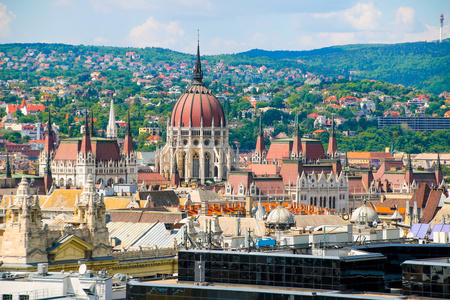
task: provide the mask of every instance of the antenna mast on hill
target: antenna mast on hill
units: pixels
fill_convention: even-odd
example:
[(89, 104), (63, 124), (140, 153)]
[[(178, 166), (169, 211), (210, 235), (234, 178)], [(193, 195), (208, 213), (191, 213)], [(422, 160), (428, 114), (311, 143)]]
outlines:
[(442, 13), (440, 16), (440, 42), (442, 42), (442, 38), (443, 26), (444, 16)]

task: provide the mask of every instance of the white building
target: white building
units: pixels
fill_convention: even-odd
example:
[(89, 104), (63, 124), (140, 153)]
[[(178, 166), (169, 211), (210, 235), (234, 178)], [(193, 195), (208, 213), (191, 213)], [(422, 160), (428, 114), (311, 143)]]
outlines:
[(47, 163), (47, 159), (50, 159), (51, 173), (53, 181), (57, 186), (84, 186), (88, 175), (92, 175), (95, 183), (100, 184), (102, 181), (105, 186), (111, 186), (115, 183), (126, 184), (137, 184), (137, 171), (136, 156), (134, 150), (130, 127), (129, 116), (128, 117), (127, 127), (123, 150), (120, 149), (116, 139), (111, 139), (95, 137), (95, 131), (93, 125), (89, 126), (88, 118), (86, 113), (85, 130), (82, 138), (70, 138), (62, 140), (57, 150), (55, 150), (54, 145), (53, 134), (46, 134), (44, 148), (39, 157), (39, 172), (42, 177), (45, 173)]

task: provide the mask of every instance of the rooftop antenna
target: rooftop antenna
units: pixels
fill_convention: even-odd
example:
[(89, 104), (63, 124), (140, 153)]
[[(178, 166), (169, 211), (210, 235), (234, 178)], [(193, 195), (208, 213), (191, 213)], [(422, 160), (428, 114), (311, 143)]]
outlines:
[(440, 22), (440, 42), (442, 42), (442, 38), (443, 26), (444, 16), (442, 13), (440, 16), (440, 20), (439, 18)]

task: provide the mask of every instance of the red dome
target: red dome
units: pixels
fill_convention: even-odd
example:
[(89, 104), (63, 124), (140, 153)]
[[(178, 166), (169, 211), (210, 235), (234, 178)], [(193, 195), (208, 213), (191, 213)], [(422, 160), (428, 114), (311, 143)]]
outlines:
[(189, 127), (190, 121), (192, 127), (201, 127), (201, 120), (203, 117), (203, 127), (211, 127), (213, 118), (215, 127), (220, 127), (222, 122), (225, 127), (226, 121), (222, 107), (220, 103), (214, 95), (211, 90), (205, 87), (203, 83), (194, 81), (194, 82), (184, 94), (182, 94), (176, 103), (171, 115), (171, 126), (178, 127), (181, 123), (181, 127)]

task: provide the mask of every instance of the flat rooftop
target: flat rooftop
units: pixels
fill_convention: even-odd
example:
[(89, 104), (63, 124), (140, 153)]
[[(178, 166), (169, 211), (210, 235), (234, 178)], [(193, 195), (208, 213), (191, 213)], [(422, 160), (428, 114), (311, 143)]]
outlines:
[(236, 284), (208, 283), (201, 284), (193, 282), (180, 282), (176, 279), (161, 279), (163, 280), (137, 281), (130, 281), (128, 285), (148, 286), (160, 288), (178, 288), (182, 289), (187, 288), (209, 290), (232, 291), (257, 292), (262, 292), (268, 294), (273, 293), (277, 294), (296, 295), (303, 296), (307, 295), (326, 296), (345, 299), (353, 298), (354, 299), (399, 299), (400, 295), (404, 299), (412, 299), (415, 297), (408, 297), (397, 294), (366, 293), (362, 292), (357, 292), (347, 293), (333, 290), (294, 288), (271, 286), (242, 285)]

